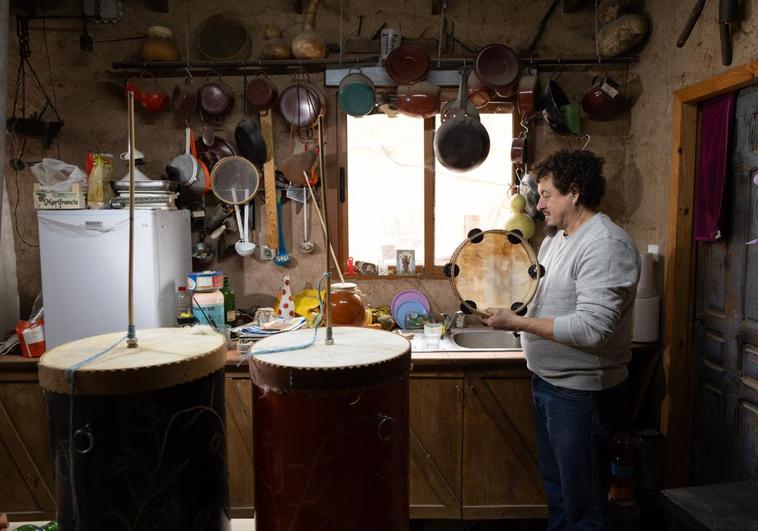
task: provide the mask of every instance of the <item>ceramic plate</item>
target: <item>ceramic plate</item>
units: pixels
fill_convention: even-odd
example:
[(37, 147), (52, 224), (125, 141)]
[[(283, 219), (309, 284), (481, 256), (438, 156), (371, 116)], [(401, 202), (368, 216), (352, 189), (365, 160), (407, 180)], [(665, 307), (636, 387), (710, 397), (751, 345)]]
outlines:
[(430, 312), (430, 305), (429, 301), (425, 295), (419, 291), (414, 289), (409, 289), (398, 292), (392, 299), (390, 307), (393, 316), (398, 306), (404, 302), (412, 300), (419, 302), (423, 305), (427, 314)]

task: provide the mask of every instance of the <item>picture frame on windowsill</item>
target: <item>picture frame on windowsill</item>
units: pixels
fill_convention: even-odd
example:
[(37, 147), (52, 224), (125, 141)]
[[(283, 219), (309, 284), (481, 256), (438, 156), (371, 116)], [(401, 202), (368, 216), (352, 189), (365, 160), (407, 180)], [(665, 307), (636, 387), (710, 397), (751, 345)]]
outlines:
[(398, 249), (396, 252), (396, 275), (416, 275), (415, 258), (415, 250), (406, 250)]

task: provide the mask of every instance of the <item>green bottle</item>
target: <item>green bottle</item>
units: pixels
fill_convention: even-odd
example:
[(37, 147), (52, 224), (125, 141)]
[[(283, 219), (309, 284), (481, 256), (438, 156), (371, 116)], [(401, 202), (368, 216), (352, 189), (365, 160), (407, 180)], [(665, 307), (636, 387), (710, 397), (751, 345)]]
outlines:
[(233, 325), (237, 318), (236, 311), (236, 302), (235, 293), (231, 285), (228, 277), (224, 276), (223, 286), (220, 291), (224, 296), (224, 300), (225, 322), (230, 325)]
[(34, 525), (28, 524), (15, 528), (15, 531), (60, 531), (60, 524), (56, 521), (52, 521), (40, 527)]

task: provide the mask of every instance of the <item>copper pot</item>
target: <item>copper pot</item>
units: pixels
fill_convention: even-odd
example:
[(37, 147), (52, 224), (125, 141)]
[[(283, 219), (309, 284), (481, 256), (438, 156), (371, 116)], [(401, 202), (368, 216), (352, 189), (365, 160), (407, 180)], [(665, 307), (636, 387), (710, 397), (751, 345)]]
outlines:
[(468, 77), (467, 83), (468, 99), (476, 108), (481, 108), (487, 105), (490, 101), (492, 97), (492, 90), (483, 83), (476, 74), (476, 71), (471, 71)]
[(430, 118), (438, 113), (440, 108), (440, 87), (430, 82), (425, 81), (408, 85), (402, 85), (398, 87), (397, 94), (397, 110), (406, 115), (414, 117)]
[(250, 80), (247, 84), (245, 90), (245, 97), (253, 109), (258, 110), (266, 110), (271, 108), (275, 104), (278, 94), (278, 89), (272, 80), (265, 76), (259, 76)]

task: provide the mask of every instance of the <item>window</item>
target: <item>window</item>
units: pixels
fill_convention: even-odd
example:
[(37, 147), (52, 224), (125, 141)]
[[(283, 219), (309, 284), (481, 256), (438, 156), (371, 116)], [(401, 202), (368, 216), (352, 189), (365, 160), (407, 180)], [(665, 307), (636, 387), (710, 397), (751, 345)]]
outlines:
[(490, 229), (502, 227), (509, 212), (507, 193), (512, 177), (510, 147), (513, 134), (513, 116), (509, 108), (501, 105), (490, 112), (481, 112), (480, 117), (490, 136), (491, 149), (487, 159), (476, 169), (463, 173), (450, 172), (437, 162), (433, 154), (432, 133), (441, 124), (439, 116), (426, 120), (399, 115), (393, 118), (380, 114), (359, 118), (346, 116), (344, 158), (342, 164), (347, 170), (347, 194), (342, 210), (342, 252), (356, 261), (363, 261), (394, 269), (398, 250), (414, 250), (416, 268), (430, 264), (436, 267), (423, 267), (424, 276), (440, 276), (441, 269), (472, 228)]

